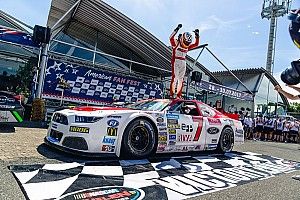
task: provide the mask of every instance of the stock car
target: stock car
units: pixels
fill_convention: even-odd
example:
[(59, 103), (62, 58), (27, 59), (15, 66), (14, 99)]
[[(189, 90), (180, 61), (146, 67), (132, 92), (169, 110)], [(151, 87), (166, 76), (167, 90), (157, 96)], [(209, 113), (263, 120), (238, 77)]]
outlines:
[(244, 133), (242, 125), (239, 121), (232, 119), (203, 103), (195, 100), (169, 99), (152, 99), (137, 102), (126, 107), (96, 107), (92, 106), (78, 107), (58, 111), (53, 114), (45, 139), (45, 143), (60, 150), (79, 155), (98, 156), (120, 156), (140, 158), (144, 158), (157, 153), (184, 152), (191, 151), (216, 150), (222, 153), (232, 151), (233, 145), (242, 144), (244, 141)]

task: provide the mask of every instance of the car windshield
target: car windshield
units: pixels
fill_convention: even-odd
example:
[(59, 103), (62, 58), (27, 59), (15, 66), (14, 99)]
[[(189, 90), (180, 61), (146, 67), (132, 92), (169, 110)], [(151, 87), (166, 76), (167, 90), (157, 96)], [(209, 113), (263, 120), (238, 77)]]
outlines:
[(170, 101), (171, 100), (160, 100), (156, 99), (154, 100), (145, 100), (139, 101), (135, 103), (128, 106), (126, 107), (133, 109), (143, 110), (150, 111), (161, 111), (167, 107), (169, 105)]

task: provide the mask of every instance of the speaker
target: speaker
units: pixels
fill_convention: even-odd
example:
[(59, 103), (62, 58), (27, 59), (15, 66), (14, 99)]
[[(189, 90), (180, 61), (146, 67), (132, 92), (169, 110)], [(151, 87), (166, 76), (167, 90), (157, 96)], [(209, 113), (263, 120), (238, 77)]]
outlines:
[(191, 80), (196, 82), (200, 82), (202, 78), (202, 73), (197, 71), (193, 71), (192, 74)]
[(51, 30), (49, 27), (45, 27), (37, 25), (34, 26), (33, 35), (33, 41), (37, 43), (38, 44), (42, 43), (46, 43), (48, 44), (50, 40), (50, 36)]

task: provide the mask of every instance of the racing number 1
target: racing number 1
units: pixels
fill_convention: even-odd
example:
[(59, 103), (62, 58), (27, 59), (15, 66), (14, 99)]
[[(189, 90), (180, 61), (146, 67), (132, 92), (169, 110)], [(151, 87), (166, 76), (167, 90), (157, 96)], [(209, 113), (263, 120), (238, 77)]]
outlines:
[(203, 125), (203, 117), (197, 117), (193, 116), (193, 118), (192, 116), (193, 122), (198, 122), (198, 125), (195, 136), (194, 137), (193, 141), (198, 141), (200, 137)]

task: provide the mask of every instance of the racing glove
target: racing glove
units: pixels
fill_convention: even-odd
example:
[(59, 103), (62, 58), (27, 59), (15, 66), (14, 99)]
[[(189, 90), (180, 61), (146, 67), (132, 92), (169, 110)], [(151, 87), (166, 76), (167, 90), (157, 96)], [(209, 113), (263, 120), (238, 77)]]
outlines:
[(195, 29), (193, 32), (195, 33), (195, 37), (199, 38), (199, 29)]
[(177, 24), (179, 25), (175, 28), (174, 32), (175, 30), (177, 32), (181, 27), (182, 29), (182, 24)]

